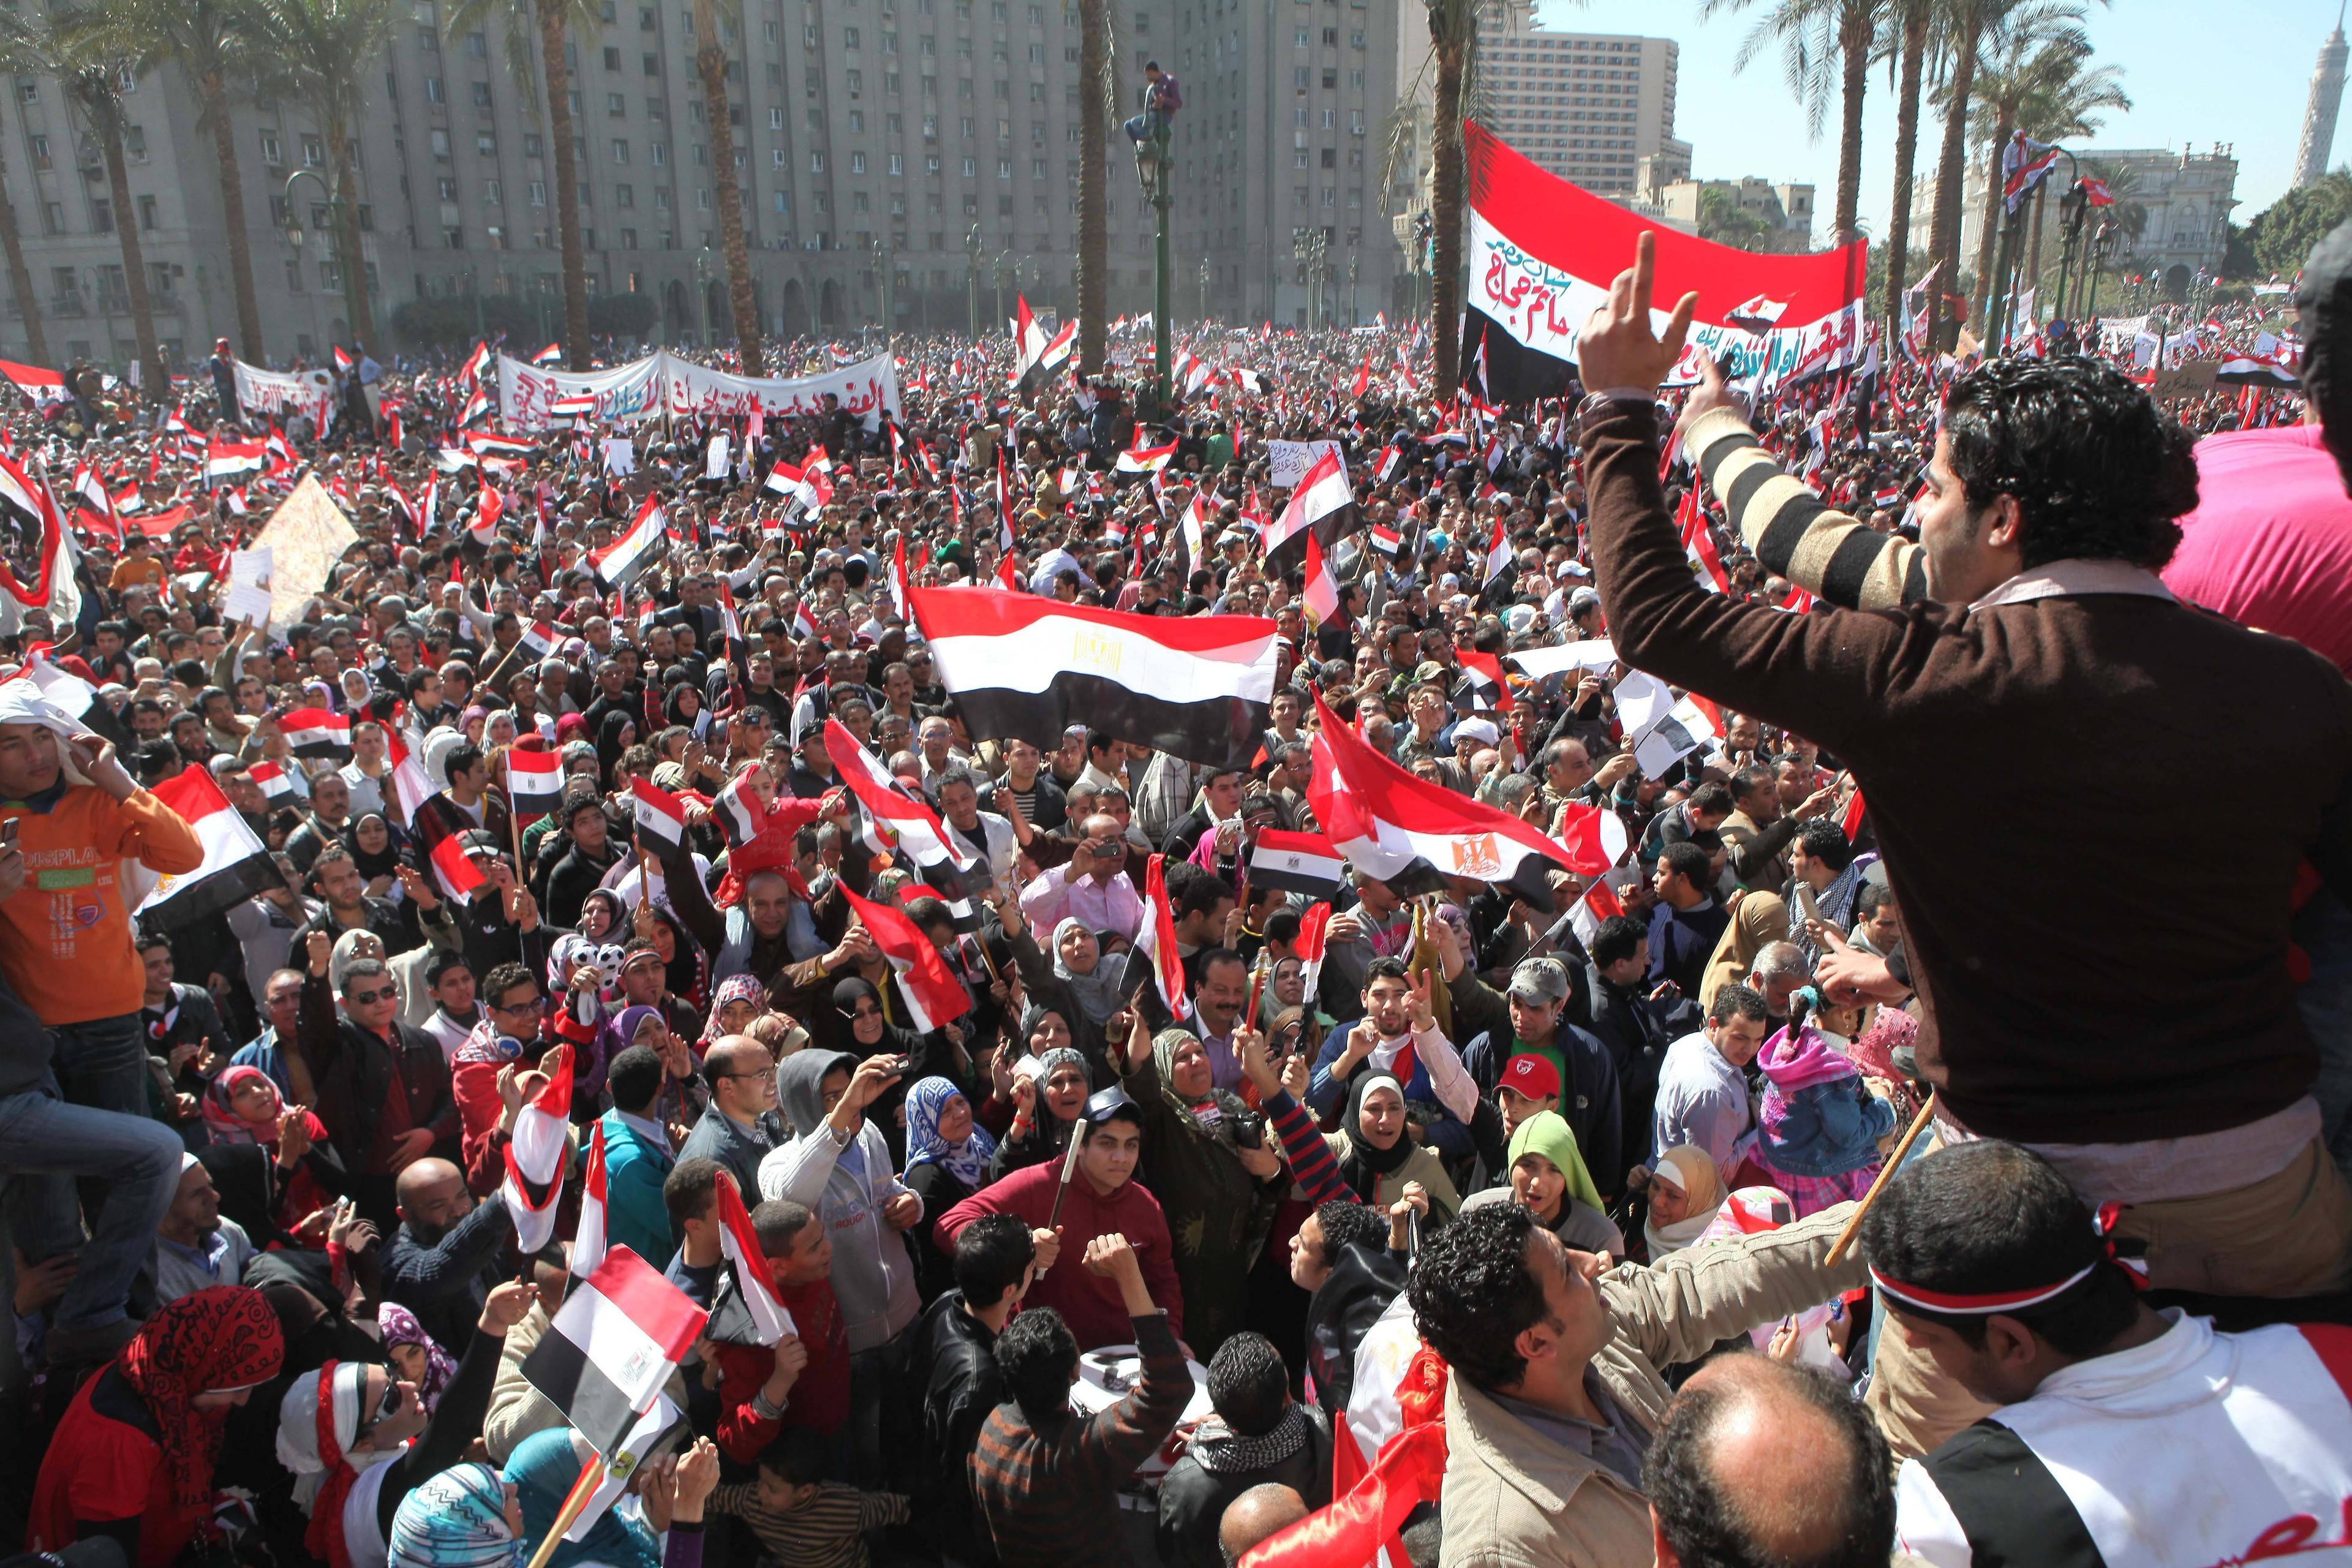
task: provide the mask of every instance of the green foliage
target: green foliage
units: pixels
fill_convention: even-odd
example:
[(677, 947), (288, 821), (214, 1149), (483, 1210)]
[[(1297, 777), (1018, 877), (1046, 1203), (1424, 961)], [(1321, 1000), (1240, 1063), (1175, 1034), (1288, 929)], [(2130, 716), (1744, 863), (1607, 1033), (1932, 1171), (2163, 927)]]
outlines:
[(2244, 235), (2253, 265), (2252, 276), (2293, 277), (2320, 238), (2352, 214), (2352, 173), (2340, 169), (2308, 185), (2294, 189), (2247, 224)]
[[(392, 325), (404, 346), (465, 352), (478, 338), (474, 298), (460, 295), (444, 299), (417, 299), (402, 303), (393, 311)], [(551, 295), (541, 301), (525, 294), (486, 293), (479, 297), (481, 336), (507, 334), (509, 350), (522, 354), (536, 352), (546, 338), (561, 334), (562, 300)], [(652, 293), (623, 293), (591, 298), (588, 308), (589, 329), (594, 334), (629, 340), (648, 338), (658, 319), (658, 306)]]

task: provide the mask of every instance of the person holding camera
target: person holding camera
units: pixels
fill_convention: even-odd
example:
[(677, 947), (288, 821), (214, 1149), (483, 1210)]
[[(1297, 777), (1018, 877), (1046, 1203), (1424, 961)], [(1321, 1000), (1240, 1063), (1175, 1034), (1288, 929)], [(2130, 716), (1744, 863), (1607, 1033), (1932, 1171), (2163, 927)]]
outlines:
[(1145, 1135), (1141, 1179), (1160, 1199), (1175, 1243), (1174, 1263), (1185, 1303), (1189, 1342), (1204, 1356), (1244, 1325), (1249, 1274), (1266, 1242), (1287, 1178), (1282, 1158), (1266, 1137), (1264, 1120), (1234, 1093), (1214, 1089), (1207, 1046), (1198, 1035), (1180, 1026), (1152, 1032), (1132, 1009), (1127, 1014), (1122, 1073), (1123, 1087), (1140, 1110)]

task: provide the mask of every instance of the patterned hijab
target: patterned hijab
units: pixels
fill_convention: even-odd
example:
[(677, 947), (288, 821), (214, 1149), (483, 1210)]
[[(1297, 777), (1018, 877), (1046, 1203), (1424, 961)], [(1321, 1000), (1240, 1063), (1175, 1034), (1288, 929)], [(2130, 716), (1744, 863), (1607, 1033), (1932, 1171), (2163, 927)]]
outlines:
[(413, 1345), (424, 1350), (427, 1359), (427, 1371), (418, 1388), (420, 1402), (429, 1414), (455, 1375), (456, 1364), (449, 1352), (429, 1335), (409, 1308), (389, 1301), (378, 1304), (377, 1321), (382, 1342), (387, 1350), (399, 1345)]
[(967, 1189), (975, 1192), (987, 1184), (986, 1171), (997, 1141), (974, 1121), (970, 1133), (960, 1142), (949, 1143), (939, 1133), (939, 1121), (952, 1100), (964, 1097), (961, 1090), (946, 1077), (933, 1075), (917, 1081), (905, 1099), (908, 1168), (926, 1163), (938, 1163)]
[(388, 1535), (390, 1568), (508, 1568), (520, 1562), (520, 1544), (509, 1531), (504, 1515), (502, 1483), (498, 1472), (486, 1464), (466, 1463), (440, 1472), (412, 1489), (401, 1502)]
[(246, 1388), (266, 1382), (278, 1372), (283, 1357), (283, 1334), (278, 1319), (259, 1291), (245, 1286), (211, 1286), (161, 1307), (117, 1356), (115, 1365), (157, 1422), (160, 1446), (173, 1470), (174, 1500), (184, 1509), (208, 1508), (222, 1426), (194, 1407), (193, 1398), (205, 1393)]

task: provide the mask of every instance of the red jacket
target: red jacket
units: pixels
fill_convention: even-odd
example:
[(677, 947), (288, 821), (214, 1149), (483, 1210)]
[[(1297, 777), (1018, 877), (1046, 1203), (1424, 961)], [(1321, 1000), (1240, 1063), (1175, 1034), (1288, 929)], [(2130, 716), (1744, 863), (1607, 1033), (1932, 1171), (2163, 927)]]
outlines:
[(829, 1279), (779, 1291), (780, 1300), (790, 1312), (809, 1359), (789, 1394), (782, 1418), (763, 1419), (751, 1402), (773, 1371), (773, 1350), (765, 1344), (713, 1342), (720, 1373), (718, 1443), (728, 1458), (751, 1464), (784, 1426), (808, 1427), (831, 1436), (846, 1421), (850, 1405), (850, 1363), (845, 1324)]

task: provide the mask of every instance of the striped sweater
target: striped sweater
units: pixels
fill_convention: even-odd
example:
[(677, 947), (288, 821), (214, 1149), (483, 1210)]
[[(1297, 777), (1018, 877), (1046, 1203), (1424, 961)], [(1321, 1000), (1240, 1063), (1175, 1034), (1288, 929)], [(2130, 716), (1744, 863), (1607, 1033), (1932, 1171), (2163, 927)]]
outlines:
[(1194, 1392), (1192, 1376), (1167, 1317), (1157, 1312), (1132, 1320), (1135, 1340), (1142, 1356), (1137, 1384), (1115, 1405), (1088, 1415), (1066, 1415), (1034, 1427), (1017, 1403), (1008, 1402), (989, 1415), (969, 1464), (975, 1505), (1005, 1568), (1110, 1568), (1131, 1562), (1116, 1491), (1167, 1440)]
[(1749, 551), (1762, 566), (1834, 605), (1868, 610), (1897, 608), (1929, 597), (1927, 553), (1922, 547), (1895, 534), (1880, 534), (1844, 512), (1828, 507), (1808, 485), (1786, 474), (1733, 408), (1712, 409), (1692, 423), (1685, 444)]
[(911, 1500), (902, 1494), (862, 1491), (842, 1484), (826, 1483), (804, 1503), (789, 1510), (772, 1510), (761, 1502), (758, 1482), (722, 1485), (712, 1493), (709, 1509), (743, 1519), (759, 1541), (763, 1555), (796, 1568), (866, 1568), (869, 1561), (866, 1533), (908, 1521)]

